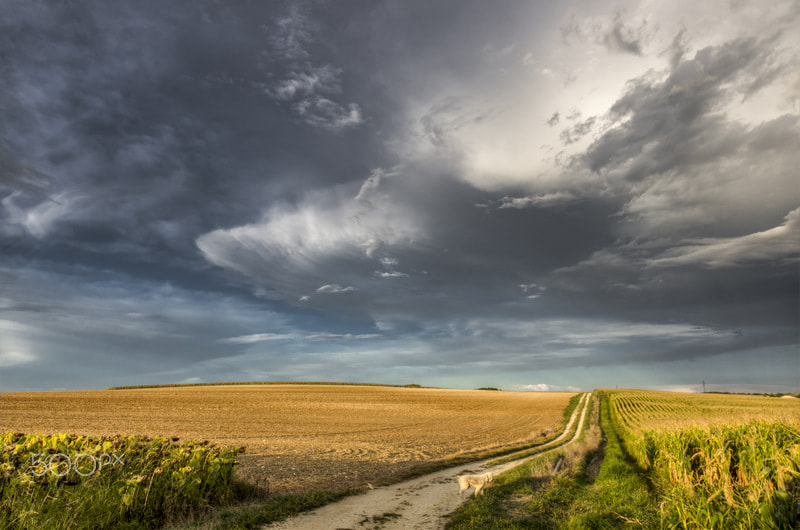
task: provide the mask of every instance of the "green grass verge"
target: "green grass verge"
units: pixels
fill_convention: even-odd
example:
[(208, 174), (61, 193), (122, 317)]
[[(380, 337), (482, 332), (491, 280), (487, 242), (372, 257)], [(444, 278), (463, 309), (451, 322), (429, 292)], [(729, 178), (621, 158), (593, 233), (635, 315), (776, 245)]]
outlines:
[(595, 456), (592, 452), (585, 455), (577, 471), (570, 476), (553, 478), (537, 477), (532, 473), (536, 467), (551, 469), (562, 452), (555, 451), (516, 467), (496, 477), (492, 487), (486, 490), (483, 496), (471, 499), (455, 512), (448, 525), (447, 529), (536, 529), (559, 528), (616, 528), (632, 523), (648, 527), (658, 526), (657, 506), (648, 482), (642, 478), (636, 465), (625, 452), (615, 427), (611, 421), (607, 398), (601, 395), (600, 421), (606, 440), (603, 462), (596, 480), (590, 480), (585, 473), (586, 464)]
[(600, 421), (606, 441), (602, 465), (598, 476), (595, 481), (584, 489), (579, 497), (570, 508), (571, 515), (566, 522), (565, 528), (612, 528), (634, 522), (648, 528), (659, 526), (657, 503), (650, 484), (643, 476), (642, 471), (625, 451), (616, 426), (611, 419), (607, 395), (600, 395)]
[(339, 500), (357, 492), (354, 490), (336, 492), (324, 491), (314, 491), (303, 494), (278, 496), (254, 503), (220, 509), (215, 513), (198, 518), (178, 528), (190, 528), (199, 527), (223, 530), (232, 529), (253, 529), (297, 515), (305, 511), (314, 509)]
[(567, 425), (572, 414), (580, 402), (581, 398), (585, 393), (578, 393), (570, 399), (570, 400), (562, 415), (562, 428)]

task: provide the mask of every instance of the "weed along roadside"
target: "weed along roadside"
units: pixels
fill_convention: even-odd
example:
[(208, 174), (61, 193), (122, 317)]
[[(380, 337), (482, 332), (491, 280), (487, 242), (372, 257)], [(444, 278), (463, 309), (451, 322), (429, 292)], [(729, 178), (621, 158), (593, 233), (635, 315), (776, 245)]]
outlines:
[(0, 482), (0, 522), (4, 528), (149, 527), (168, 521), (176, 521), (204, 512), (212, 504), (230, 502), (245, 496), (245, 490), (233, 478), (233, 468), (240, 449), (195, 442), (176, 443), (170, 439), (129, 436), (93, 437), (60, 434), (51, 436), (29, 435), (11, 432), (0, 436), (0, 445), (3, 449)]
[(598, 391), (599, 409), (574, 448), (578, 452), (571, 458), (567, 457), (557, 473), (551, 473), (561, 455), (549, 454), (496, 476), (493, 487), (485, 489), (485, 496), (469, 501), (454, 513), (446, 528), (606, 528), (633, 525), (649, 528), (800, 528), (800, 431), (795, 412), (778, 398), (757, 396), (714, 396), (643, 391)]

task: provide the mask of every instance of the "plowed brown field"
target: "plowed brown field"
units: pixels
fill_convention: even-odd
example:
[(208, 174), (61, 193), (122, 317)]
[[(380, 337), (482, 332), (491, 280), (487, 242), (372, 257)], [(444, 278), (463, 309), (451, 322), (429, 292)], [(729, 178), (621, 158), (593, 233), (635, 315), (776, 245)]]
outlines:
[(47, 434), (62, 432), (92, 435), (128, 434), (154, 436), (171, 436), (247, 447), (238, 472), (252, 482), (268, 481), (272, 491), (299, 491), (315, 488), (339, 488), (355, 486), (403, 471), (415, 464), (478, 449), (509, 445), (533, 440), (558, 429), (564, 409), (573, 393), (545, 393), (362, 386), (269, 384), (248, 385), (170, 387), (127, 390), (67, 391), (0, 394), (0, 430)]

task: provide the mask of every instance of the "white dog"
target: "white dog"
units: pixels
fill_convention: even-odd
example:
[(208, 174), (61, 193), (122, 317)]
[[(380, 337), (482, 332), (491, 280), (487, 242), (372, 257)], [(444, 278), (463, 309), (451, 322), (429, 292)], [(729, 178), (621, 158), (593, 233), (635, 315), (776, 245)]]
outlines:
[(493, 474), (489, 472), (481, 475), (469, 475), (457, 476), (458, 482), (460, 487), (459, 494), (471, 487), (475, 487), (474, 495), (476, 496), (480, 494), (487, 483), (491, 483), (493, 480)]

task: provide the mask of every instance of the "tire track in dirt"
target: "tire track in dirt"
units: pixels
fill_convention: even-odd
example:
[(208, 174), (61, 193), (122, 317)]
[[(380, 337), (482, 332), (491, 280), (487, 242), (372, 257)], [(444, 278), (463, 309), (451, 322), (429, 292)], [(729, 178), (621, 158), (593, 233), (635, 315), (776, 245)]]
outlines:
[[(348, 497), (340, 501), (299, 515), (291, 519), (273, 524), (263, 528), (274, 530), (300, 529), (305, 530), (324, 530), (431, 529), (443, 528), (447, 521), (447, 516), (470, 497), (468, 493), (459, 495), (456, 475), (491, 472), (496, 475), (546, 453), (560, 448), (572, 442), (579, 437), (585, 423), (591, 392), (584, 394), (564, 430), (557, 438), (539, 447), (539, 452), (497, 465), (487, 466), (492, 459), (483, 460), (450, 468), (392, 485), (370, 490), (364, 494)], [(573, 436), (567, 440), (576, 421), (580, 421)]]

